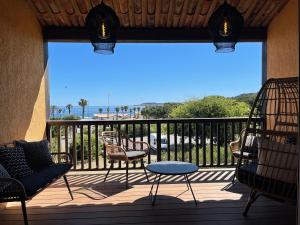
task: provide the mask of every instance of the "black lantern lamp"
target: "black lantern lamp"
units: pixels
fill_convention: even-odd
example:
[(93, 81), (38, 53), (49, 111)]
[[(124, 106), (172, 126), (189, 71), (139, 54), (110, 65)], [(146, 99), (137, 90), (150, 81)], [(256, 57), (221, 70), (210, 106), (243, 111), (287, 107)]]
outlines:
[(113, 54), (116, 41), (117, 33), (120, 26), (119, 20), (116, 14), (113, 9), (106, 5), (103, 2), (90, 10), (86, 18), (85, 24), (87, 29), (89, 33), (91, 42), (94, 47), (94, 52), (102, 54)]
[(216, 47), (216, 52), (226, 53), (227, 52), (233, 52), (235, 49), (235, 45), (239, 38), (241, 32), (243, 28), (244, 21), (242, 16), (237, 9), (229, 5), (225, 0), (224, 4), (219, 7), (212, 15), (209, 20), (208, 24), (208, 28), (213, 39), (214, 44)]

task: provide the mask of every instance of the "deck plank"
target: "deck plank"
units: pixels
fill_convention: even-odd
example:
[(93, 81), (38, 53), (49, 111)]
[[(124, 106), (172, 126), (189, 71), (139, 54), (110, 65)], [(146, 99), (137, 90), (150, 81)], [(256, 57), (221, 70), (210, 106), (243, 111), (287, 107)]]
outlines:
[[(242, 217), (242, 212), (247, 201), (249, 190), (246, 186), (237, 183), (233, 186), (230, 185), (231, 177), (227, 175), (232, 170), (221, 170), (201, 171), (191, 176), (193, 189), (199, 204), (195, 206), (191, 195), (181, 177), (165, 177), (159, 189), (156, 205), (152, 208), (148, 194), (151, 184), (147, 182), (142, 172), (135, 172), (130, 174), (130, 188), (126, 190), (123, 172), (113, 171), (107, 182), (103, 183), (104, 172), (92, 173), (71, 173), (68, 178), (75, 199), (71, 201), (63, 180), (59, 180), (27, 203), (28, 209), (28, 214), (30, 225), (60, 225), (98, 224), (113, 225), (120, 224), (129, 225), (139, 224), (144, 225), (159, 224), (173, 224), (178, 225), (182, 224), (221, 225), (248, 225), (252, 224), (269, 225), (273, 224), (286, 225), (295, 225), (296, 211), (294, 206), (276, 202), (262, 197), (258, 199), (250, 210), (247, 218)], [(23, 218), (19, 203), (8, 203), (6, 209), (0, 211), (0, 225), (23, 225)], [(203, 180), (204, 175), (211, 174)]]

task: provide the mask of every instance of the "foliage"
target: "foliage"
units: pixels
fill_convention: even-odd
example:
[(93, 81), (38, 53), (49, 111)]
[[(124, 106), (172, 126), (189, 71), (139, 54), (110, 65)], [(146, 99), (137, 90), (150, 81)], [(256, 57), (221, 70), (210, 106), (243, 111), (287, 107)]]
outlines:
[(63, 117), (62, 120), (80, 120), (80, 117), (75, 115), (67, 115)]
[(85, 110), (86, 105), (87, 107), (88, 101), (84, 99), (80, 99), (80, 102), (79, 100), (78, 105), (82, 107), (82, 118), (84, 118)]
[(52, 119), (53, 121), (55, 117), (55, 113), (57, 109), (57, 106), (55, 105), (51, 105), (50, 109), (51, 111)]
[(68, 110), (69, 116), (71, 113), (71, 109), (73, 108), (72, 104), (68, 104), (67, 103), (66, 108)]
[(248, 115), (249, 111), (249, 105), (243, 102), (240, 102), (233, 99), (222, 97), (224, 96), (208, 96), (201, 99), (192, 100), (188, 101), (183, 104), (178, 106), (171, 111), (170, 116), (174, 118), (200, 118), (200, 117), (204, 118), (225, 117), (231, 117), (244, 116)]
[(248, 103), (251, 107), (254, 103), (255, 99), (257, 95), (257, 93), (243, 93), (245, 94), (241, 94), (232, 98), (232, 99), (243, 102)]
[(164, 118), (168, 118), (171, 111), (179, 105), (179, 103), (166, 103), (161, 106), (147, 106), (141, 110), (141, 115), (142, 115), (146, 118), (151, 118), (155, 119)]

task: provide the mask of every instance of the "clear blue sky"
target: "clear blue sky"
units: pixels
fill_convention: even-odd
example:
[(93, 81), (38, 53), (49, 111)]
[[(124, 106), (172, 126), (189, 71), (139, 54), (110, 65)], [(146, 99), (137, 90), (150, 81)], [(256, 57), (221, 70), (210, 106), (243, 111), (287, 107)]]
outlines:
[(88, 99), (88, 105), (107, 105), (108, 94), (110, 94), (110, 105), (132, 105), (147, 102), (181, 102), (193, 98), (200, 98), (210, 95), (221, 95), (229, 97), (244, 93), (258, 91), (261, 85), (261, 43), (237, 43), (235, 53), (215, 53), (213, 44), (116, 44), (115, 55), (100, 55), (94, 53), (90, 43), (49, 43), (49, 66), (50, 88), (50, 103), (63, 106), (69, 103), (77, 105), (80, 98)]

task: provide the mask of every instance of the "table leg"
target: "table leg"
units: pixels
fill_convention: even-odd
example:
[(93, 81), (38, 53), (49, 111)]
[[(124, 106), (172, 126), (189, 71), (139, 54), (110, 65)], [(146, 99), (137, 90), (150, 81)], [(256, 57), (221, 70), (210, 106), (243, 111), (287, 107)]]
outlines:
[(186, 176), (187, 177), (185, 174), (184, 176), (186, 183), (186, 185), (189, 191), (189, 188), (190, 190), (188, 183)]
[(152, 192), (153, 188), (154, 185), (158, 175), (156, 174), (153, 182), (149, 193), (149, 196), (152, 196)]
[[(161, 174), (157, 175), (156, 175), (154, 180), (150, 191), (149, 196), (151, 196), (152, 204), (153, 207), (155, 204), (157, 194), (159, 185), (160, 183)], [(156, 181), (157, 179), (157, 184), (155, 192), (154, 196), (152, 193), (153, 188)], [(158, 180), (157, 178), (158, 176)]]
[(191, 186), (190, 182), (187, 175), (185, 175), (186, 181), (188, 185), (190, 188), (194, 201), (197, 207), (197, 202), (195, 196), (193, 192), (193, 190)]

